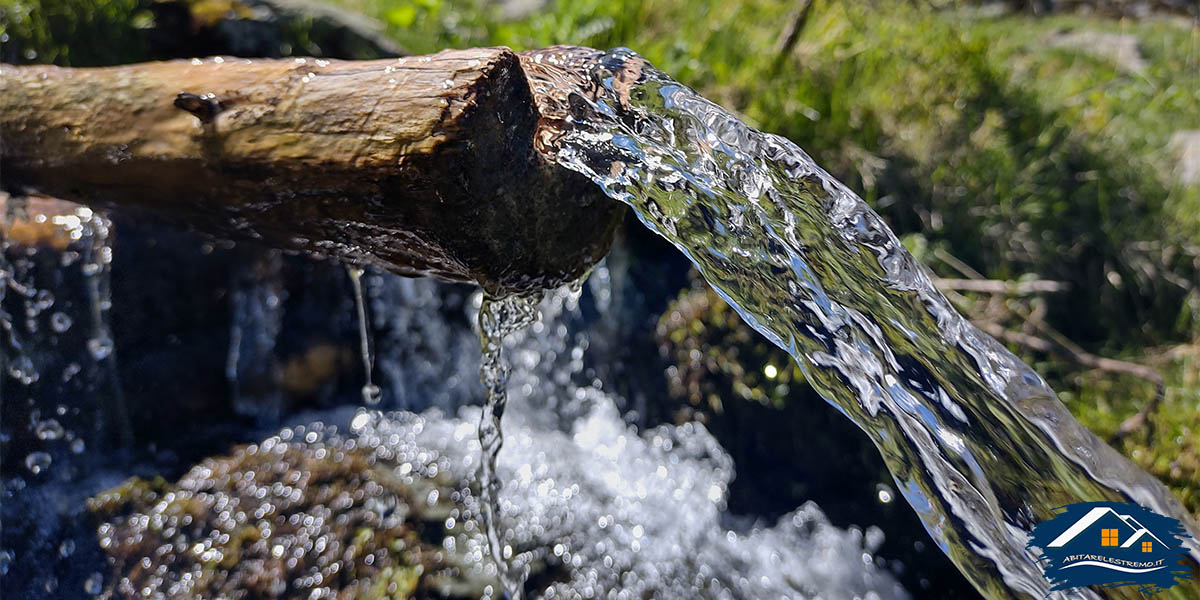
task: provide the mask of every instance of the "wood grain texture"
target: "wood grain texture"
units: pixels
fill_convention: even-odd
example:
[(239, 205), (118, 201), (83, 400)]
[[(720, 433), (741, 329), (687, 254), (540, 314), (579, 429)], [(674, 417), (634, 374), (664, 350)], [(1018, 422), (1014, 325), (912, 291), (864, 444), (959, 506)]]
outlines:
[(336, 256), (406, 274), (476, 282), (499, 294), (548, 287), (578, 277), (605, 253), (623, 210), (583, 177), (546, 162), (532, 146), (541, 116), (516, 54), (504, 47), (447, 51), (429, 56), (367, 61), (204, 59), (93, 69), (70, 69), (42, 66), (0, 68), (0, 180), (8, 190), (32, 189), (68, 199), (152, 213), (213, 234), (255, 238), (271, 245)]

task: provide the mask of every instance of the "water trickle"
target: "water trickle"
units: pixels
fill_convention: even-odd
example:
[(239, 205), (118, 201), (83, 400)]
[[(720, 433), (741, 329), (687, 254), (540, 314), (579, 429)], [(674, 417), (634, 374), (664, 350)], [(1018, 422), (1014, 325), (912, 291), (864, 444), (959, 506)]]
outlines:
[(503, 354), (503, 338), (509, 334), (521, 330), (538, 319), (537, 297), (511, 296), (500, 299), (484, 296), (478, 316), (478, 325), (482, 352), (480, 374), (486, 396), (478, 426), (478, 436), (482, 453), (478, 474), (482, 517), (491, 556), (497, 567), (499, 578), (510, 598), (516, 600), (524, 598), (525, 569), (515, 560), (513, 547), (506, 543), (499, 520), (501, 512), (500, 494), (502, 483), (496, 474), (498, 458), (503, 442), (501, 423), (508, 399), (507, 389), (510, 367)]
[(111, 234), (112, 224), (108, 218), (85, 207), (79, 207), (73, 220), (69, 224), (74, 226), (70, 234), (73, 239), (88, 239), (81, 257), (83, 262), (81, 272), (85, 276), (88, 293), (88, 300), (92, 329), (85, 346), (101, 371), (102, 376), (109, 388), (108, 407), (118, 439), (124, 444), (129, 444), (134, 437), (120, 379), (112, 332), (108, 314), (112, 304), (111, 285), (111, 269), (112, 257)]
[(347, 269), (354, 291), (360, 341), (360, 348), (365, 374), (365, 382), (361, 390), (363, 401), (368, 405), (377, 405), (381, 400), (381, 389), (373, 382), (373, 360), (362, 281), (363, 269), (359, 267), (348, 265)]
[[(630, 205), (645, 225), (674, 244), (753, 328), (792, 355), (811, 384), (871, 437), (889, 466), (900, 491), (920, 515), (930, 535), (980, 591), (992, 598), (1053, 597), (1034, 552), (1025, 547), (1031, 527), (1071, 501), (1128, 500), (1189, 523), (1191, 556), (1200, 562), (1197, 531), (1185, 509), (1162, 485), (1092, 435), (1070, 416), (1044, 381), (1026, 365), (959, 315), (933, 286), (928, 275), (866, 204), (812, 161), (804, 151), (784, 138), (755, 131), (625, 48), (603, 53), (584, 49), (557, 53), (527, 65), (545, 113), (557, 117), (538, 142), (551, 159), (592, 179), (612, 197)], [(1200, 588), (1194, 581), (1168, 590), (1166, 597), (1192, 597)], [(1085, 592), (1087, 597), (1123, 597), (1137, 592), (1121, 588)]]

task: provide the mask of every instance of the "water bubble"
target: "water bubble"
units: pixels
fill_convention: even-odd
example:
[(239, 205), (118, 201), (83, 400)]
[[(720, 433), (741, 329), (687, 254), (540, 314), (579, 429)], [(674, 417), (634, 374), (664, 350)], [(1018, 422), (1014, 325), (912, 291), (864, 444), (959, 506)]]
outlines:
[(106, 336), (102, 336), (87, 340), (87, 347), (89, 352), (95, 360), (100, 361), (108, 357), (113, 352), (113, 343), (112, 339)]
[(94, 572), (84, 581), (84, 592), (93, 596), (99, 595), (102, 590), (103, 578), (99, 572)]
[(359, 411), (351, 421), (350, 426), (352, 431), (359, 431), (366, 427), (370, 420), (370, 414), (364, 411)]
[(76, 439), (71, 442), (70, 447), (71, 451), (76, 454), (82, 454), (86, 448), (84, 440), (80, 439)]
[(53, 305), (55, 301), (53, 294), (48, 290), (43, 289), (37, 292), (31, 305), (31, 307), (34, 311), (31, 316), (35, 316)]
[(6, 575), (13, 559), (13, 555), (11, 551), (7, 550), (0, 550), (0, 575)]
[(895, 494), (889, 486), (883, 484), (877, 485), (877, 497), (879, 502), (883, 504), (891, 503), (895, 498)]
[(63, 333), (70, 329), (73, 322), (70, 316), (62, 312), (56, 312), (51, 315), (50, 321), (52, 330), (58, 333)]
[(39, 439), (48, 441), (60, 439), (64, 433), (63, 427), (56, 419), (48, 419), (43, 421), (38, 422), (35, 428), (35, 433)]
[(82, 367), (79, 363), (71, 362), (64, 367), (62, 373), (61, 378), (64, 383), (69, 381), (82, 371)]
[(58, 552), (61, 557), (66, 558), (70, 556), (74, 553), (76, 545), (74, 540), (68, 539), (62, 542), (59, 547)]
[(27, 468), (32, 474), (37, 475), (49, 467), (52, 461), (51, 457), (47, 452), (32, 452), (26, 457), (25, 464)]
[(8, 366), (8, 374), (23, 385), (29, 385), (39, 380), (39, 374), (35, 368), (30, 357), (23, 355), (19, 355), (11, 360)]

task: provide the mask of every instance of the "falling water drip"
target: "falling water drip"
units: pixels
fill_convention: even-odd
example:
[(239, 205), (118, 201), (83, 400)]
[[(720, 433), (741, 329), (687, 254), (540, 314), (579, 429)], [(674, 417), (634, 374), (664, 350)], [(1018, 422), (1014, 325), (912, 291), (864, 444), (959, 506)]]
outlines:
[(82, 226), (80, 231), (91, 240), (84, 249), (82, 273), (86, 277), (92, 332), (86, 343), (88, 351), (107, 380), (111, 394), (109, 402), (118, 439), (122, 445), (128, 446), (133, 440), (133, 432), (120, 380), (113, 336), (107, 316), (112, 305), (111, 280), (112, 247), (110, 242), (111, 226), (110, 220), (86, 207), (79, 207), (76, 212)]
[(522, 600), (525, 569), (516, 565), (513, 548), (504, 542), (498, 518), (500, 513), (499, 495), (502, 485), (496, 475), (497, 461), (503, 442), (501, 421), (507, 402), (507, 385), (510, 367), (502, 352), (503, 337), (533, 323), (538, 318), (537, 296), (510, 296), (499, 299), (484, 295), (478, 318), (478, 322), (482, 353), (479, 377), (485, 388), (485, 400), (478, 427), (478, 437), (482, 452), (478, 476), (483, 520), (490, 552), (497, 567), (499, 577), (511, 600)]
[(282, 257), (278, 251), (246, 249), (245, 258), (234, 265), (231, 280), (230, 300), (232, 312), (229, 349), (227, 354), (225, 373), (231, 389), (235, 410), (240, 414), (253, 416), (264, 424), (277, 424), (283, 410), (284, 398), (278, 382), (276, 347), (283, 326), (284, 302), (287, 294), (282, 275)]
[(377, 405), (381, 399), (381, 390), (373, 381), (373, 358), (371, 350), (363, 288), (361, 280), (364, 270), (359, 267), (347, 265), (347, 270), (353, 286), (357, 313), (361, 354), (364, 366), (365, 376), (365, 382), (361, 391), (364, 402), (369, 405)]

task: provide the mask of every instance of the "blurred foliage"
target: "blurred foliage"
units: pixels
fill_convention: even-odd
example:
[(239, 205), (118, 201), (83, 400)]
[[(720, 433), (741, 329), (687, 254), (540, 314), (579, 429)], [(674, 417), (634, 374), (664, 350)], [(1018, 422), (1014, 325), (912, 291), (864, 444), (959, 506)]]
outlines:
[(348, 14), (331, 5), (292, 0), (0, 0), (0, 59), (11, 64), (51, 63), (63, 66), (99, 66), (160, 59), (185, 58), (215, 54), (254, 57), (308, 56), (363, 59), (403, 55), (401, 47), (382, 33), (382, 26), (370, 19)]
[(7, 63), (51, 63), (63, 65), (91, 66), (129, 62), (145, 55), (144, 38), (137, 33), (152, 17), (144, 0), (54, 0), (43, 2), (35, 0), (0, 0), (0, 59)]
[[(1179, 345), (1153, 354), (1147, 361), (1165, 376), (1166, 388), (1162, 406), (1152, 414), (1146, 431), (1138, 432), (1118, 442), (1115, 447), (1140, 466), (1158, 477), (1200, 518), (1200, 345)], [(1110, 376), (1094, 371), (1060, 374), (1069, 385), (1061, 387), (1060, 396), (1072, 412), (1101, 437), (1111, 437), (1117, 430), (1122, 421), (1135, 413), (1154, 392), (1152, 384), (1135, 378)], [(1146, 354), (1139, 357), (1146, 361)]]

